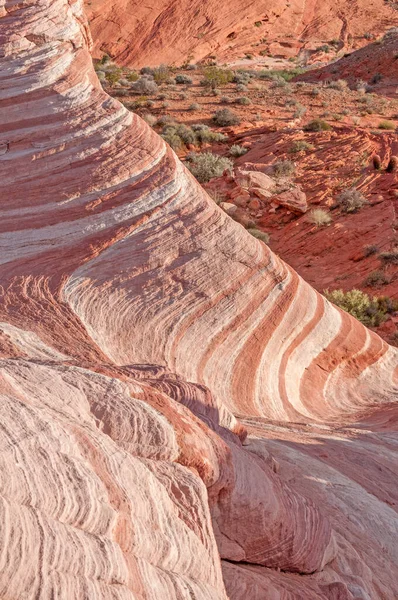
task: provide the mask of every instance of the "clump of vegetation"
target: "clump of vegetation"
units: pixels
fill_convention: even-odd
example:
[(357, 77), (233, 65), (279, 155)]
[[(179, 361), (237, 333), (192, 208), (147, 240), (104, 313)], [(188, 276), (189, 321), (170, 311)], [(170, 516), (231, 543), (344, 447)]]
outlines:
[(398, 157), (396, 156), (392, 156), (390, 159), (386, 169), (387, 174), (388, 173), (392, 173), (398, 171)]
[(231, 97), (227, 96), (222, 96), (220, 99), (220, 103), (222, 103), (227, 104), (232, 102), (233, 101)]
[(204, 77), (202, 84), (213, 89), (221, 86), (226, 85), (233, 80), (234, 76), (233, 72), (229, 70), (224, 69), (214, 66), (210, 66), (205, 68), (203, 73)]
[(322, 227), (330, 225), (332, 221), (332, 218), (329, 212), (324, 209), (320, 208), (315, 208), (310, 212), (309, 217), (309, 221), (318, 227)]
[(329, 88), (334, 89), (339, 91), (343, 91), (347, 90), (348, 86), (348, 84), (346, 80), (340, 79), (339, 80), (330, 82), (328, 85)]
[(257, 76), (261, 79), (265, 79), (277, 81), (278, 80), (283, 79), (287, 82), (291, 80), (298, 75), (302, 74), (305, 70), (301, 68), (293, 68), (295, 69), (269, 70), (263, 70), (259, 71)]
[[(185, 146), (193, 145), (198, 146), (205, 143), (225, 141), (226, 137), (222, 134), (211, 130), (208, 126), (200, 124), (190, 127), (184, 124), (166, 121), (163, 128), (161, 135), (166, 142), (175, 150), (179, 150)], [(156, 124), (160, 125), (160, 119)]]
[(166, 83), (170, 78), (171, 74), (170, 70), (167, 65), (161, 65), (153, 69), (152, 68), (150, 73), (146, 73), (152, 75), (153, 79), (158, 84)]
[(303, 105), (299, 103), (296, 104), (294, 115), (293, 113), (293, 118), (297, 119), (301, 119), (306, 113), (307, 112), (307, 108)]
[(250, 105), (251, 103), (251, 102), (250, 98), (244, 96), (237, 98), (237, 103), (241, 105)]
[(203, 153), (195, 153), (191, 155), (188, 164), (188, 168), (200, 183), (205, 183), (215, 177), (219, 177), (227, 170), (232, 170), (233, 164), (230, 159), (208, 152)]
[(151, 127), (153, 127), (157, 122), (157, 117), (149, 113), (146, 114), (142, 116), (143, 120)]
[(201, 109), (200, 104), (196, 103), (192, 103), (188, 108), (188, 110), (193, 111), (197, 111)]
[(177, 74), (175, 78), (176, 85), (177, 84), (181, 85), (183, 84), (187, 85), (191, 85), (193, 82), (192, 78), (184, 74)]
[(306, 140), (297, 140), (295, 141), (294, 141), (291, 147), (289, 152), (292, 153), (297, 153), (302, 151), (313, 150), (316, 148), (311, 144), (310, 143), (305, 141)]
[(247, 231), (254, 237), (267, 244), (269, 243), (270, 239), (270, 237), (268, 233), (259, 230), (255, 228), (248, 228)]
[(367, 257), (371, 256), (378, 253), (379, 251), (379, 250), (378, 246), (374, 245), (366, 245), (364, 248), (364, 256)]
[(398, 265), (398, 250), (391, 250), (393, 251), (382, 252), (379, 256), (380, 260), (385, 264), (393, 264)]
[(158, 91), (158, 86), (154, 80), (144, 76), (138, 79), (131, 87), (132, 91), (136, 93), (148, 95), (155, 95)]
[(366, 278), (364, 282), (364, 285), (377, 288), (382, 286), (388, 284), (390, 280), (389, 279), (384, 272), (380, 270), (377, 270), (370, 273), (369, 274)]
[(221, 127), (231, 126), (240, 124), (240, 119), (238, 115), (229, 109), (225, 108), (217, 111), (213, 117), (213, 122), (217, 125)]
[(229, 151), (230, 155), (234, 157), (238, 157), (242, 156), (247, 153), (248, 149), (244, 147), (236, 144), (237, 145), (232, 145)]
[(372, 298), (367, 294), (358, 289), (354, 289), (347, 292), (340, 289), (330, 292), (326, 289), (324, 293), (327, 299), (362, 322), (365, 326), (375, 327), (379, 326), (387, 318), (387, 314), (395, 312), (398, 308), (398, 303), (393, 301), (385, 296)]
[(396, 128), (396, 126), (394, 122), (386, 120), (384, 120), (379, 123), (378, 128), (382, 130), (395, 130)]
[(290, 177), (295, 174), (296, 168), (294, 162), (287, 160), (281, 160), (273, 163), (273, 173), (275, 177), (279, 178), (286, 177)]
[(343, 211), (347, 213), (351, 213), (356, 212), (362, 208), (367, 202), (366, 198), (355, 188), (353, 188), (344, 190), (337, 198), (337, 203), (341, 206)]
[(332, 127), (325, 121), (321, 119), (318, 118), (311, 121), (305, 125), (304, 130), (308, 132), (315, 132), (328, 131), (332, 129)]
[(381, 159), (379, 155), (374, 155), (372, 159), (374, 169), (376, 170), (380, 170), (381, 168)]

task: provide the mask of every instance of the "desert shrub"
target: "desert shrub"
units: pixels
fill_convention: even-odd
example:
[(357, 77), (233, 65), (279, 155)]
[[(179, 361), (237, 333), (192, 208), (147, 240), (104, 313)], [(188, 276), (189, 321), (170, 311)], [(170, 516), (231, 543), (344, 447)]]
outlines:
[(239, 71), (234, 73), (232, 81), (237, 84), (241, 84), (245, 86), (248, 84), (251, 78), (249, 74), (250, 73), (248, 73), (244, 71)]
[(380, 82), (383, 78), (382, 74), (380, 73), (376, 73), (371, 79), (371, 84), (376, 84)]
[(374, 169), (376, 170), (380, 170), (381, 166), (381, 159), (379, 155), (374, 155), (372, 159)]
[(196, 103), (192, 103), (188, 108), (188, 110), (193, 111), (197, 111), (201, 109), (200, 104)]
[(392, 251), (382, 252), (379, 256), (380, 260), (385, 264), (393, 264), (398, 265), (398, 250), (394, 250)]
[(348, 86), (348, 84), (346, 80), (338, 79), (340, 80), (330, 82), (328, 85), (328, 88), (333, 89), (340, 91), (344, 91), (347, 90)]
[(356, 212), (362, 208), (367, 202), (366, 198), (358, 190), (354, 188), (350, 188), (345, 190), (341, 192), (337, 199), (337, 203), (341, 206), (343, 211), (349, 213)]
[(384, 130), (395, 130), (396, 128), (396, 126), (394, 122), (386, 120), (384, 120), (379, 123), (378, 128)]
[(134, 82), (131, 88), (135, 93), (151, 95), (155, 95), (158, 91), (158, 87), (155, 81), (146, 77), (142, 77), (135, 82)]
[(298, 140), (294, 141), (289, 151), (291, 153), (297, 153), (303, 151), (310, 150), (314, 150), (315, 148), (313, 145), (308, 142), (304, 140)]
[(284, 69), (280, 70), (262, 70), (258, 72), (258, 78), (262, 79), (277, 80), (284, 79), (285, 81), (289, 81), (298, 75), (303, 73), (305, 69), (299, 68), (288, 70)]
[(331, 126), (325, 121), (318, 118), (311, 121), (305, 125), (304, 130), (308, 132), (315, 132), (326, 131), (331, 130)]
[(176, 84), (183, 85), (181, 84), (191, 85), (193, 82), (192, 78), (184, 74), (177, 74), (175, 78), (175, 79)]
[(295, 111), (293, 115), (294, 118), (302, 118), (305, 114), (307, 112), (307, 108), (303, 105), (299, 103), (297, 103), (295, 107)]
[(174, 129), (170, 128), (171, 129), (161, 134), (162, 138), (169, 144), (172, 149), (176, 151), (180, 150), (183, 146), (183, 142), (179, 136)]
[(153, 77), (154, 70), (153, 68), (145, 66), (140, 69), (140, 74), (143, 75), (152, 75)]
[(285, 177), (290, 177), (294, 175), (296, 169), (295, 165), (292, 161), (288, 160), (280, 160), (275, 162), (272, 167), (274, 176), (278, 178)]
[(314, 208), (310, 213), (308, 217), (310, 222), (319, 227), (327, 226), (331, 224), (332, 218), (329, 212), (321, 208)]
[(174, 123), (174, 118), (169, 115), (163, 115), (159, 117), (156, 124), (161, 127), (163, 127), (169, 124)]
[(105, 53), (102, 57), (100, 61), (101, 64), (104, 65), (112, 61), (109, 55)]
[(153, 127), (157, 122), (157, 117), (149, 113), (146, 114), (142, 116), (143, 120), (150, 126)]
[(107, 83), (112, 86), (118, 83), (119, 79), (120, 79), (122, 74), (122, 70), (118, 68), (115, 68), (105, 73), (105, 78)]
[(376, 245), (366, 245), (364, 248), (364, 256), (367, 257), (368, 257), (377, 253), (378, 253), (379, 249)]
[(255, 228), (248, 228), (247, 230), (252, 236), (261, 241), (267, 244), (269, 243), (270, 239), (270, 235), (267, 233), (259, 230)]
[(251, 104), (251, 100), (247, 97), (243, 96), (237, 99), (237, 103), (241, 105), (249, 105)]
[(327, 290), (324, 291), (326, 298), (342, 309), (350, 314), (367, 326), (377, 327), (386, 319), (386, 315), (388, 311), (388, 305), (384, 298), (371, 297), (360, 290), (355, 289), (345, 292), (340, 289), (330, 292)]
[(220, 103), (222, 103), (227, 104), (232, 102), (232, 98), (228, 96), (222, 96), (220, 99)]
[(139, 76), (137, 72), (133, 71), (129, 71), (126, 75), (125, 73), (125, 78), (131, 83), (137, 81), (139, 78)]
[(386, 169), (386, 172), (390, 173), (398, 171), (398, 157), (396, 156), (392, 156), (390, 159)]
[(380, 287), (389, 283), (389, 279), (384, 272), (380, 270), (378, 270), (371, 272), (366, 278), (363, 284), (369, 287)]
[(230, 147), (229, 154), (234, 157), (238, 157), (242, 156), (247, 153), (248, 149), (244, 147), (236, 144)]
[(232, 170), (233, 165), (231, 160), (209, 152), (193, 154), (189, 163), (188, 164), (188, 168), (200, 183), (205, 183), (215, 177), (219, 177), (223, 174), (225, 170)]
[(204, 77), (202, 81), (202, 84), (213, 89), (227, 84), (233, 80), (234, 75), (232, 71), (219, 68), (215, 66), (210, 66), (205, 68), (203, 73)]
[(217, 125), (221, 127), (236, 125), (240, 125), (240, 119), (238, 115), (229, 109), (225, 108), (217, 111), (213, 117), (213, 122)]
[(170, 77), (171, 75), (170, 69), (169, 69), (167, 65), (163, 64), (153, 69), (151, 73), (150, 73), (153, 77), (155, 82), (158, 84), (166, 83)]

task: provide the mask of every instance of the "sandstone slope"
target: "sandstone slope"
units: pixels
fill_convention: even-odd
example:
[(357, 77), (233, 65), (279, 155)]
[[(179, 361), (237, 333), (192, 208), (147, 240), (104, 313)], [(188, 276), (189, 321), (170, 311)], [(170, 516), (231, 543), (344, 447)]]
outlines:
[[(396, 597), (396, 489), (394, 445), (397, 351), (319, 295), (291, 269), (216, 207), (159, 137), (100, 88), (90, 60), (90, 38), (80, 1), (44, 0), (39, 4), (6, 2), (1, 21), (1, 120), (0, 323), (1, 461), (0, 498), (2, 529), (0, 552), (0, 595), (5, 598), (198, 600), (266, 598), (341, 600)], [(317, 444), (331, 450), (317, 452)], [(242, 415), (243, 425), (232, 413)]]
[(373, 91), (387, 96), (396, 97), (398, 84), (398, 27), (392, 27), (383, 38), (351, 53), (337, 61), (319, 69), (312, 70), (297, 78), (306, 81), (319, 81), (344, 79), (354, 86), (360, 82), (367, 82)]
[(377, 0), (371, 4), (366, 0), (338, 0), (334, 2), (314, 0), (259, 0), (249, 3), (236, 0), (228, 3), (217, 3), (212, 1), (162, 0), (147, 4), (133, 0), (92, 0), (86, 4), (95, 43), (95, 56), (107, 51), (119, 63), (137, 66), (182, 63), (189, 58), (197, 60), (214, 55), (221, 61), (241, 58), (247, 51), (257, 55), (262, 49), (268, 53), (294, 56), (301, 49), (314, 49), (326, 42), (336, 39), (339, 48), (362, 45), (367, 41), (362, 37), (370, 31), (377, 34), (398, 23), (398, 14), (385, 0)]

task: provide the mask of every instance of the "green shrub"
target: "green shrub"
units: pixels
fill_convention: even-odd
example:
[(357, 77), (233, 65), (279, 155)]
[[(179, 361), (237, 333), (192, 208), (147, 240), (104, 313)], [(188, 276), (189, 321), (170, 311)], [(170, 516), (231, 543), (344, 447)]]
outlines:
[(217, 111), (213, 117), (213, 122), (217, 125), (221, 127), (236, 125), (240, 125), (240, 119), (238, 115), (229, 109), (225, 108)]
[(191, 156), (187, 167), (200, 183), (205, 183), (215, 177), (219, 177), (223, 174), (225, 170), (232, 170), (233, 164), (231, 160), (209, 152), (203, 153), (196, 153)]
[(201, 107), (200, 104), (196, 103), (192, 103), (188, 108), (188, 110), (192, 111), (196, 111), (200, 110)]
[(311, 144), (309, 143), (304, 140), (298, 140), (294, 141), (289, 151), (291, 153), (297, 153), (303, 151), (309, 150), (313, 150), (316, 148)]
[(266, 244), (268, 244), (270, 240), (270, 235), (267, 233), (259, 230), (255, 228), (248, 228), (247, 230), (252, 236)]
[(298, 75), (302, 74), (305, 70), (301, 68), (297, 68), (289, 70), (285, 69), (279, 70), (265, 70), (259, 71), (257, 76), (261, 79), (267, 79), (274, 80), (284, 79), (285, 81), (289, 81)]
[(242, 156), (247, 153), (248, 149), (244, 147), (239, 145), (232, 145), (229, 151), (230, 155), (234, 157), (238, 157)]
[(288, 160), (280, 160), (275, 162), (272, 167), (274, 176), (278, 178), (285, 177), (290, 177), (294, 175), (296, 169), (295, 165), (292, 161)]
[(183, 84), (190, 85), (194, 82), (193, 81), (189, 76), (182, 74), (177, 74), (175, 78), (176, 85), (177, 84), (181, 85)]
[(332, 221), (332, 218), (329, 212), (321, 208), (315, 208), (310, 212), (309, 217), (309, 221), (318, 227), (322, 227), (330, 225)]
[(153, 69), (151, 75), (153, 76), (154, 80), (157, 84), (161, 84), (166, 82), (170, 78), (171, 74), (170, 70), (167, 65), (161, 65)]
[(340, 289), (330, 292), (327, 290), (324, 291), (326, 298), (342, 309), (347, 312), (367, 326), (376, 327), (380, 325), (386, 318), (387, 313), (394, 310), (394, 303), (390, 302), (384, 297), (379, 298), (375, 297), (371, 298), (365, 293), (360, 290), (356, 289), (346, 292)]
[(249, 105), (251, 104), (251, 100), (247, 97), (243, 96), (237, 99), (237, 103), (241, 105)]
[(386, 120), (384, 120), (379, 123), (378, 128), (384, 130), (395, 130), (396, 128), (396, 126), (394, 122)]
[(309, 122), (309, 123), (305, 125), (304, 130), (308, 132), (313, 132), (328, 131), (332, 129), (332, 128), (327, 122), (318, 118)]
[(367, 202), (366, 198), (355, 188), (353, 188), (344, 190), (337, 198), (337, 203), (341, 206), (343, 211), (347, 213), (351, 213), (356, 212), (362, 208)]
[(213, 89), (227, 84), (233, 80), (234, 75), (232, 71), (219, 68), (215, 66), (210, 66), (205, 68), (203, 73), (204, 77), (202, 84)]

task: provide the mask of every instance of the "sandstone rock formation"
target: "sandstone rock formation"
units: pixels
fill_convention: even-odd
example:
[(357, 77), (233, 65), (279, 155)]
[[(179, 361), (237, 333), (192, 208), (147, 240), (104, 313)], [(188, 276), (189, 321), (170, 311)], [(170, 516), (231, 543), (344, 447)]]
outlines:
[(0, 304), (1, 480), (0, 596), (9, 599), (106, 599), (195, 600), (299, 599), (395, 599), (396, 594), (397, 495), (392, 431), (396, 428), (397, 351), (326, 301), (276, 256), (218, 209), (161, 139), (136, 116), (102, 92), (92, 68), (89, 35), (80, 0), (43, 0), (39, 3), (5, 1), (1, 25), (1, 137)]
[(158, 0), (149, 4), (131, 0), (91, 0), (86, 3), (95, 44), (95, 55), (107, 52), (119, 62), (136, 66), (181, 63), (190, 58), (198, 60), (215, 54), (221, 62), (242, 57), (245, 52), (257, 54), (262, 48), (272, 55), (293, 56), (302, 48), (314, 49), (332, 40), (336, 41), (339, 48), (363, 45), (366, 41), (363, 36), (371, 31), (375, 33), (383, 33), (387, 28), (398, 24), (398, 13), (385, 0), (376, 0), (370, 4), (368, 0), (306, 1), (260, 0), (250, 3), (235, 0), (231, 3), (217, 3), (210, 0)]
[(313, 70), (297, 78), (306, 81), (321, 81), (343, 79), (347, 80), (352, 86), (359, 85), (363, 82), (369, 84), (371, 90), (392, 97), (396, 97), (398, 85), (398, 68), (397, 64), (398, 46), (398, 26), (389, 29), (381, 39), (351, 53), (337, 61), (320, 69)]

